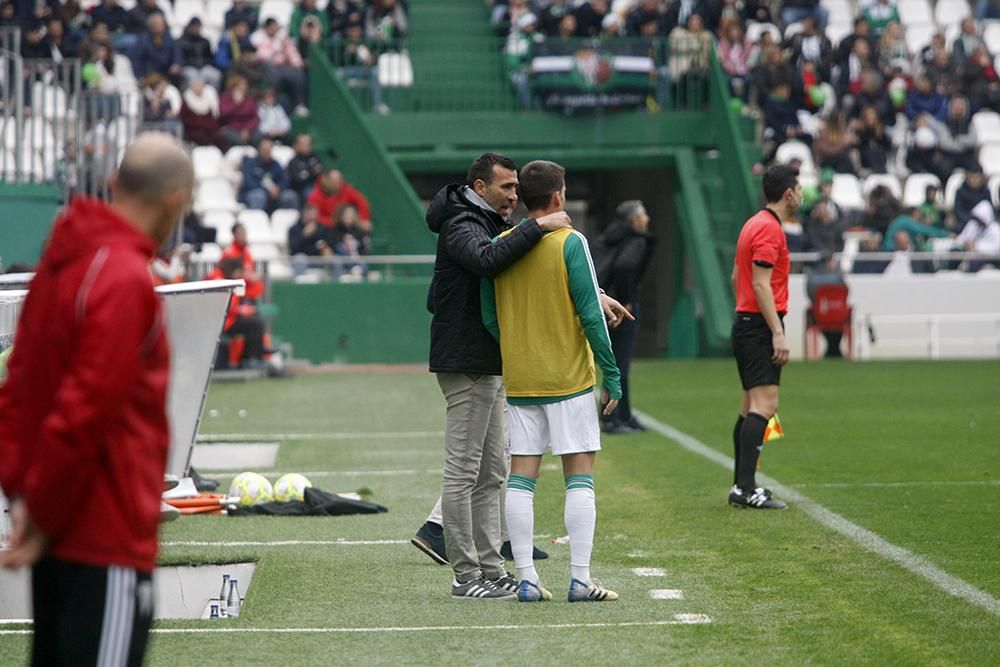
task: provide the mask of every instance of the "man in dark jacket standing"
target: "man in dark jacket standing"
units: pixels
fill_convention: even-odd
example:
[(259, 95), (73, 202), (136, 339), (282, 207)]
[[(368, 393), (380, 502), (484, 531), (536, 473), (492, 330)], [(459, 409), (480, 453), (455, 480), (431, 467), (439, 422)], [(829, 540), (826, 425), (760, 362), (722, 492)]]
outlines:
[(34, 626), (32, 665), (96, 664), (141, 665), (153, 611), (152, 572), (156, 562), (160, 505), (169, 442), (166, 403), (169, 355), (161, 303), (153, 289), (147, 263), (173, 231), (192, 195), (193, 169), (179, 142), (165, 134), (141, 134), (125, 155), (120, 169), (111, 182), (112, 203), (77, 197), (55, 224), (48, 247), (35, 276), (20, 319), (7, 382), (0, 390), (0, 485), (11, 500), (11, 548), (0, 553), (0, 566), (13, 569), (31, 565)]
[(649, 216), (642, 202), (638, 200), (630, 200), (621, 203), (616, 209), (615, 218), (594, 243), (593, 253), (598, 279), (610, 295), (624, 305), (636, 319), (623, 321), (618, 327), (610, 330), (612, 347), (621, 376), (622, 396), (617, 410), (611, 416), (601, 414), (605, 432), (611, 434), (627, 434), (646, 430), (631, 413), (628, 374), (638, 334), (640, 284), (651, 260), (654, 240), (648, 233)]

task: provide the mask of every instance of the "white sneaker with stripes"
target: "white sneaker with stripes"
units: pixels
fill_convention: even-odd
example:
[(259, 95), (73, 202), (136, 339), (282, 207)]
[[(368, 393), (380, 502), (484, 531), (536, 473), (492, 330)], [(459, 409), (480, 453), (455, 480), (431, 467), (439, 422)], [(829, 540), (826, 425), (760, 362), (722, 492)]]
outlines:
[(497, 600), (512, 600), (516, 598), (516, 592), (500, 588), (491, 581), (483, 577), (464, 583), (460, 583), (456, 580), (453, 580), (452, 591), (451, 595), (453, 599), (474, 599)]

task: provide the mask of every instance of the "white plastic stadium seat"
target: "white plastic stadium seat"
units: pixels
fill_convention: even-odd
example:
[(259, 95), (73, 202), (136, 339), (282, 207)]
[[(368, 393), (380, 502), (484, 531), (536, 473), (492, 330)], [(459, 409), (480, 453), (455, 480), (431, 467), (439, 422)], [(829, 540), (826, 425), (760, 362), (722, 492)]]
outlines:
[(287, 30), (294, 10), (294, 3), (290, 0), (263, 0), (260, 5), (259, 18), (261, 25), (267, 18), (275, 18), (281, 26)]
[(919, 206), (925, 201), (926, 193), (926, 187), (929, 185), (936, 185), (939, 189), (938, 197), (939, 203), (941, 200), (941, 184), (939, 179), (936, 175), (921, 173), (914, 173), (907, 178), (903, 193), (902, 201), (903, 207), (914, 207)]
[(275, 239), (281, 246), (286, 246), (288, 231), (299, 219), (299, 211), (294, 209), (278, 209), (273, 212), (271, 216), (271, 227)]
[(250, 251), (253, 257), (257, 261), (265, 261), (269, 262), (281, 256), (281, 252), (273, 241), (267, 242), (256, 242), (250, 243)]
[(865, 180), (862, 186), (863, 195), (867, 198), (871, 191), (880, 185), (887, 187), (897, 200), (901, 198), (902, 190), (899, 180), (896, 176), (889, 174), (871, 174)]
[(747, 37), (753, 43), (758, 43), (760, 36), (763, 32), (770, 32), (776, 43), (780, 43), (782, 39), (781, 31), (777, 26), (771, 23), (767, 23), (749, 22), (747, 26)]
[(897, 7), (902, 25), (923, 24), (929, 24), (934, 22), (930, 4), (927, 0), (900, 0)]
[(832, 44), (839, 44), (842, 40), (853, 32), (853, 26), (851, 22), (843, 22), (839, 21), (835, 22), (831, 21), (827, 26), (825, 33)]
[(979, 157), (979, 161), (983, 168), (985, 174), (992, 176), (1000, 173), (1000, 143), (986, 143), (980, 148)]
[(986, 46), (990, 53), (993, 54), (1000, 52), (1000, 21), (990, 21), (986, 23), (982, 36)]
[(960, 33), (960, 24), (952, 24), (945, 27), (946, 46), (949, 51), (953, 48), (953, 44), (957, 39)]
[(994, 206), (996, 207), (1000, 201), (1000, 174), (989, 177), (988, 186)]
[(804, 143), (797, 141), (786, 141), (778, 147), (775, 157), (776, 162), (784, 164), (794, 159), (798, 159), (802, 161), (801, 171), (808, 173), (815, 173), (816, 169), (814, 163), (811, 149)]
[(273, 236), (270, 224), (270, 219), (267, 213), (261, 210), (246, 209), (239, 212), (237, 218), (238, 222), (244, 225), (246, 229), (247, 237), (249, 243), (273, 243)]
[[(173, 16), (174, 20), (173, 25), (175, 31), (180, 34), (192, 18), (196, 17), (200, 19), (204, 22), (206, 15), (206, 10), (205, 3), (200, 0), (175, 0), (173, 11)], [(214, 49), (216, 44), (211, 44)]]
[[(231, 0), (207, 0), (203, 17), (203, 21), (207, 26), (211, 26), (216, 30), (221, 32), (224, 26), (224, 19), (226, 12), (228, 12), (232, 5)], [(218, 40), (210, 42), (214, 49), (218, 47)]]
[(1000, 115), (996, 112), (988, 110), (981, 110), (974, 114), (971, 119), (977, 135), (977, 142), (981, 145), (988, 143), (995, 143), (1000, 142)]
[(239, 209), (239, 205), (236, 200), (233, 188), (229, 181), (223, 178), (214, 178), (199, 182), (195, 204), (196, 211), (205, 211), (219, 210), (226, 211), (235, 211)]
[(197, 253), (193, 253), (191, 259), (194, 261), (208, 263), (215, 263), (222, 259), (222, 249), (217, 243), (206, 243), (201, 245), (201, 251)]
[(210, 210), (205, 211), (202, 217), (202, 225), (216, 229), (224, 228), (231, 228), (236, 220), (234, 213), (227, 210)]
[(828, 26), (832, 23), (852, 23), (854, 16), (851, 4), (848, 0), (825, 0), (822, 4), (828, 13)]
[(801, 22), (795, 22), (786, 26), (784, 33), (784, 39), (788, 40), (792, 37), (802, 32), (803, 26)]
[(272, 153), (273, 159), (277, 162), (284, 168), (285, 168), (294, 156), (294, 149), (290, 146), (277, 144), (273, 146)]
[(959, 24), (964, 18), (972, 15), (968, 0), (937, 0), (935, 11), (935, 19), (938, 24), (943, 27)]
[(907, 49), (912, 53), (918, 53), (925, 47), (929, 45), (934, 35), (938, 30), (937, 26), (930, 24), (914, 24), (906, 26), (905, 37)]
[(856, 176), (849, 174), (834, 174), (831, 190), (831, 199), (839, 206), (843, 209), (856, 210), (860, 210), (865, 208), (865, 201), (862, 193), (861, 186)]
[(947, 182), (944, 189), (944, 209), (950, 211), (954, 208), (954, 203), (957, 191), (965, 181), (965, 172), (960, 170), (952, 173)]
[(223, 162), (224, 160), (222, 152), (215, 146), (197, 146), (192, 151), (192, 160), (194, 167), (195, 178), (199, 181), (206, 179), (218, 178), (224, 176), (223, 171)]
[(405, 88), (413, 86), (413, 67), (408, 55), (405, 51), (400, 53), (388, 52), (380, 55), (377, 62), (379, 83), (384, 87), (401, 87)]

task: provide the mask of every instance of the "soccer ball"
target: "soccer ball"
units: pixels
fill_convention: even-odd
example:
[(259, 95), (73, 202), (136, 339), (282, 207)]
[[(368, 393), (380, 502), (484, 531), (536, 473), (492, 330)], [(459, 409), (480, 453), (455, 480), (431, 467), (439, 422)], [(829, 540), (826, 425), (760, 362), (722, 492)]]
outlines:
[(304, 492), (306, 488), (312, 487), (311, 482), (301, 474), (291, 473), (283, 476), (277, 480), (274, 486), (274, 499), (279, 502), (300, 501), (304, 500)]
[(273, 501), (273, 490), (269, 481), (259, 473), (245, 472), (237, 476), (230, 485), (228, 495), (239, 498), (239, 505), (246, 506)]

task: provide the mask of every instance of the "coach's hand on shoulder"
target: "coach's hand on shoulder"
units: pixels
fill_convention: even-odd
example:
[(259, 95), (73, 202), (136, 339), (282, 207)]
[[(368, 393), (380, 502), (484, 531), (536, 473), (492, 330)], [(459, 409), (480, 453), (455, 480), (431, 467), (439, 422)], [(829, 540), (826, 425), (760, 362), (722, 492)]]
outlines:
[(551, 232), (560, 229), (572, 227), (572, 221), (568, 214), (564, 211), (558, 211), (535, 219), (544, 232)]
[(784, 332), (773, 333), (772, 342), (773, 349), (772, 362), (779, 366), (783, 366), (789, 361), (790, 353), (790, 349)]
[(44, 552), (47, 545), (47, 538), (38, 528), (30, 516), (27, 506), (23, 500), (18, 498), (12, 501), (10, 509), (10, 515), (12, 523), (11, 544), (8, 550), (0, 552), (0, 567), (13, 570), (32, 565), (39, 559)]

